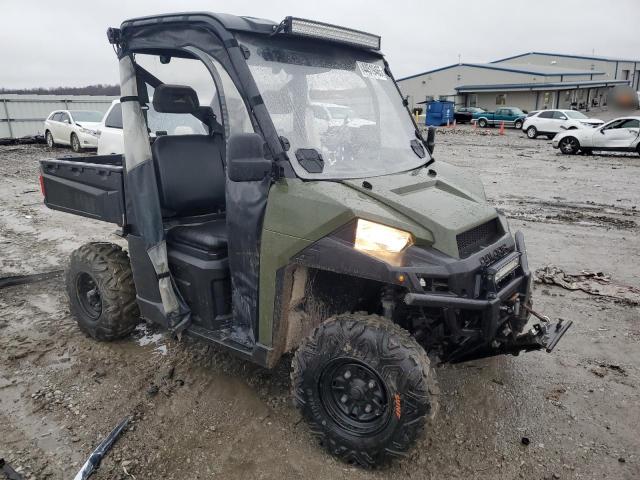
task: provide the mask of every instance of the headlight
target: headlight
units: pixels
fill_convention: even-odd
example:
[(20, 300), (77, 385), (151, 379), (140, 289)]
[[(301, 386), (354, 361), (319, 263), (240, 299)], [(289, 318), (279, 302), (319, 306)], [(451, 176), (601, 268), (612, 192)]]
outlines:
[(80, 128), (80, 132), (94, 136), (97, 136), (97, 132), (95, 130), (91, 130), (86, 128)]
[(413, 237), (411, 233), (358, 218), (355, 239), (355, 249), (368, 253), (397, 253), (401, 251), (413, 242)]

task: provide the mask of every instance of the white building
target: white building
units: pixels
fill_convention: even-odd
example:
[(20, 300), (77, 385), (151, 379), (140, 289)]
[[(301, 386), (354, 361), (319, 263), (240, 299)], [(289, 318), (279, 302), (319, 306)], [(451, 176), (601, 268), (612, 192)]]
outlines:
[(470, 63), (460, 63), (413, 75), (397, 80), (404, 95), (408, 95), (410, 108), (420, 107), (420, 102), (433, 99), (452, 100), (458, 105), (480, 107), (493, 110), (500, 105), (516, 106), (526, 110), (550, 108), (583, 108), (606, 104), (607, 92), (616, 85), (628, 85), (640, 91), (640, 60), (633, 60), (609, 57), (570, 55), (538, 52), (529, 52), (484, 64)]

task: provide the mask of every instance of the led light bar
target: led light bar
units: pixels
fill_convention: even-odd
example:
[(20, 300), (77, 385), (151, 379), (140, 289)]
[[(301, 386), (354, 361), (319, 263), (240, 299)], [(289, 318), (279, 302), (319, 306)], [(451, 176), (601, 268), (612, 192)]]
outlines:
[(355, 46), (368, 48), (380, 51), (381, 37), (376, 35), (356, 30), (323, 23), (295, 17), (288, 16), (283, 22), (284, 32), (297, 35), (322, 39), (330, 41), (348, 44)]

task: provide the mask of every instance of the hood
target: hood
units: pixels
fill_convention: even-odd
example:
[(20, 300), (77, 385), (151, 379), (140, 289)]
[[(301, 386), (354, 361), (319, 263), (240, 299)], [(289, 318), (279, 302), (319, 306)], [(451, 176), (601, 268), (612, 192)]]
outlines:
[(80, 127), (92, 130), (95, 130), (103, 124), (100, 122), (91, 122), (79, 121), (81, 122), (76, 122), (76, 125)]
[[(458, 251), (456, 237), (459, 234), (499, 216), (497, 211), (487, 204), (482, 184), (476, 175), (443, 162), (437, 162), (429, 168), (421, 168), (413, 171), (373, 178), (341, 181), (342, 183), (375, 201), (381, 203), (422, 228), (412, 230), (418, 242), (432, 243), (433, 247), (449, 255), (457, 257)], [(431, 233), (431, 238), (424, 238), (423, 229)]]
[(604, 124), (604, 121), (599, 119), (591, 118), (587, 119), (582, 119), (578, 121), (581, 123), (587, 125), (599, 125)]

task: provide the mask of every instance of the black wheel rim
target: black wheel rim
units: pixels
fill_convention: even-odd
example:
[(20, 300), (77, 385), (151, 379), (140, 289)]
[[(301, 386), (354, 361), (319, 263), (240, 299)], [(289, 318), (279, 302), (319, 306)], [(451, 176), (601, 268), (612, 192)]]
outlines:
[(76, 293), (79, 304), (86, 315), (93, 320), (97, 320), (102, 312), (102, 305), (100, 293), (97, 285), (94, 279), (88, 273), (84, 272), (78, 275), (76, 279)]
[(382, 429), (389, 422), (391, 408), (389, 395), (385, 383), (377, 372), (366, 364), (355, 359), (345, 358), (333, 360), (325, 367), (320, 377), (320, 396), (322, 403), (332, 420), (341, 427), (358, 436), (370, 435)]
[(576, 151), (577, 149), (577, 141), (571, 138), (563, 140), (563, 150), (567, 153), (572, 153)]

